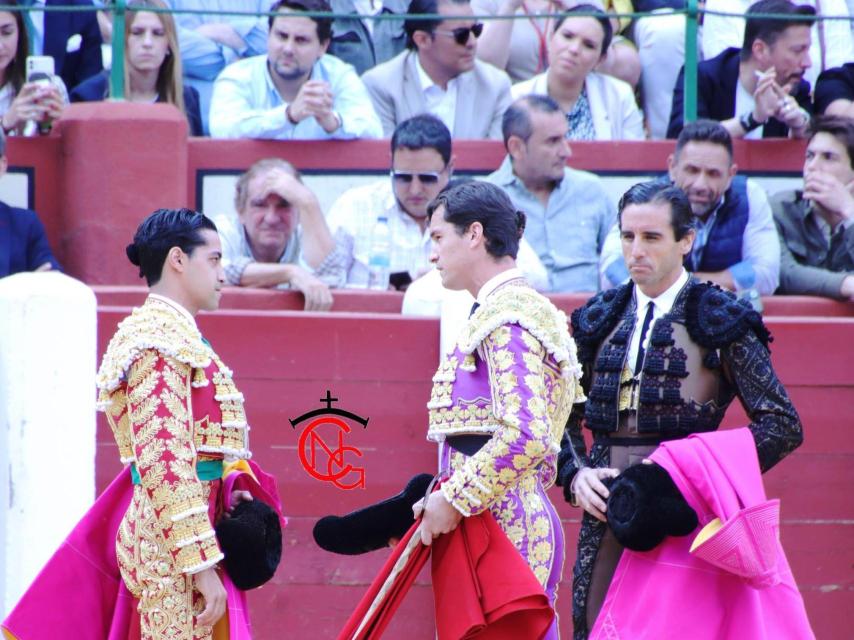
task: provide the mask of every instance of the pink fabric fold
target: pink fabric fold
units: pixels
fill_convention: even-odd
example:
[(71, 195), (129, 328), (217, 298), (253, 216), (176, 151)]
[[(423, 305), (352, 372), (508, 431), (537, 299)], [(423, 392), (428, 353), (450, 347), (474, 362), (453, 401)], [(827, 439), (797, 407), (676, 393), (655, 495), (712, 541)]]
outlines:
[[(136, 611), (137, 601), (126, 588), (120, 574), (116, 557), (115, 540), (120, 523), (133, 497), (133, 489), (129, 468), (125, 468), (100, 496), (51, 558), (1, 626), (18, 640), (51, 640), (71, 634), (77, 640), (140, 640), (139, 616)], [(245, 594), (235, 587), (223, 571), (222, 576), (227, 595), (230, 640), (252, 640)], [(281, 514), (281, 506), (273, 478), (251, 463), (266, 497)]]
[[(779, 502), (766, 499), (752, 435), (747, 428), (701, 434), (663, 444), (649, 457), (667, 470), (682, 494), (698, 515), (699, 527), (687, 537), (669, 537), (650, 553), (624, 550), (604, 603), (590, 636), (592, 640), (687, 638), (694, 640), (801, 640), (814, 638), (803, 603), (779, 540)], [(691, 554), (691, 544), (701, 528), (717, 517), (725, 526)]]

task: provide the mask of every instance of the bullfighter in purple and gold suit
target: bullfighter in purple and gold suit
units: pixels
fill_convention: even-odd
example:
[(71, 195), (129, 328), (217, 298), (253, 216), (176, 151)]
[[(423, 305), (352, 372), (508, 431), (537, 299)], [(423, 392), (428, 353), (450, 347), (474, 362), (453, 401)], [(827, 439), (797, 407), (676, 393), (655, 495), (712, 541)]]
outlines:
[[(432, 203), (430, 229), (434, 244), (433, 258), (447, 288), (470, 290), (478, 301), (452, 352), (446, 356), (433, 379), (428, 438), (440, 444), (440, 470), (446, 481), (426, 502), (421, 538), (425, 541), (454, 529), (461, 518), (489, 511), (526, 561), (553, 605), (565, 555), (561, 523), (545, 491), (555, 482), (557, 457), (563, 427), (575, 402), (583, 400), (579, 380), (580, 371), (565, 315), (534, 290), (515, 267), (515, 254), (524, 226), (524, 214), (515, 211), (507, 196), (494, 185), (472, 182), (451, 189)], [(557, 638), (556, 622), (545, 637)]]

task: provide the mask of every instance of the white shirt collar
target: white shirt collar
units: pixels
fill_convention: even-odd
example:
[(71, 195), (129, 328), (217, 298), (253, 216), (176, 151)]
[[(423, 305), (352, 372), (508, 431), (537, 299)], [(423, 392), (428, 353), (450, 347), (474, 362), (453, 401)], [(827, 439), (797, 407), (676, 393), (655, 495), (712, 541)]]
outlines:
[(149, 297), (164, 303), (172, 307), (183, 316), (184, 316), (193, 327), (198, 328), (194, 317), (186, 308), (172, 299), (162, 295), (154, 293), (149, 293)]
[(515, 267), (502, 272), (488, 280), (480, 289), (476, 299), (479, 304), (483, 304), (488, 296), (496, 290), (500, 286), (514, 279), (524, 278), (523, 273)]
[(433, 80), (422, 66), (420, 61), (420, 57), (416, 52), (415, 59), (415, 64), (422, 92), (426, 92), (434, 87), (439, 91), (444, 93), (456, 84), (457, 78), (455, 77), (449, 80), (448, 83), (447, 89), (444, 89), (433, 81)]
[(645, 311), (649, 302), (653, 301), (656, 311), (655, 316), (658, 317), (670, 311), (678, 294), (689, 279), (689, 273), (683, 268), (681, 274), (673, 284), (666, 290), (655, 298), (651, 298), (643, 293), (636, 284), (635, 291), (638, 312)]

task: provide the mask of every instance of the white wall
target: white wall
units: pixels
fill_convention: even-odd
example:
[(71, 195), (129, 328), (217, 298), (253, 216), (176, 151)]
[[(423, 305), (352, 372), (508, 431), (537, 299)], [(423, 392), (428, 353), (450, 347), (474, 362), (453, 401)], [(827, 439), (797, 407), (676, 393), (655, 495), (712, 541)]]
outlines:
[(95, 422), (96, 299), (93, 292), (84, 284), (60, 273), (24, 273), (0, 279), (0, 621), (6, 616), (51, 555), (94, 500)]

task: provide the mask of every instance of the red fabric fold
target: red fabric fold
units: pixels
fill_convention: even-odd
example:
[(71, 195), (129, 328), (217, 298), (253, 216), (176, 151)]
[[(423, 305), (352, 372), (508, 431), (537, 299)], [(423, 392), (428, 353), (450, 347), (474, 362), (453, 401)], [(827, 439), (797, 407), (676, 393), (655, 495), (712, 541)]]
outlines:
[(476, 516), (465, 518), (452, 534), (441, 536), (433, 543), (432, 573), (438, 636), (440, 640), (517, 640), (521, 638), (536, 640), (544, 636), (552, 624), (554, 612), (542, 587), (525, 560), (509, 540), (489, 511)]
[[(543, 589), (525, 561), (489, 512), (465, 518), (453, 532), (439, 537), (433, 543), (432, 573), (438, 638), (442, 640), (517, 640), (521, 638), (536, 640), (544, 636), (552, 624), (554, 612)], [(379, 640), (430, 554), (430, 548), (420, 543), (417, 521), (395, 548), (338, 636), (338, 640)]]

